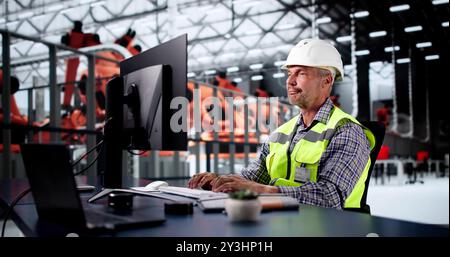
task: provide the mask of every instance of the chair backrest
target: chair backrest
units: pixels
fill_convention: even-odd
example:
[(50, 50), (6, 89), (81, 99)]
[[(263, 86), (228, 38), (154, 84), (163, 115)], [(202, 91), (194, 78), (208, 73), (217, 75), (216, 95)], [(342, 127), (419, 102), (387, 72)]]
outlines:
[(380, 149), (379, 153), (377, 157), (377, 160), (384, 160), (389, 159), (389, 153), (390, 149), (389, 146), (383, 145), (382, 145)]
[(419, 151), (415, 154), (417, 155), (416, 160), (418, 161), (425, 162), (429, 160), (429, 153), (430, 152), (426, 151), (421, 150), (423, 151)]
[(374, 166), (381, 147), (382, 146), (385, 134), (385, 127), (382, 123), (375, 121), (362, 121), (361, 124), (370, 130), (373, 134), (375, 138), (375, 145), (370, 154), (371, 163), (368, 172), (367, 178), (365, 182), (365, 186), (360, 206), (362, 208), (346, 208), (346, 210), (361, 212), (370, 214), (370, 206), (366, 202), (368, 189), (372, 172)]

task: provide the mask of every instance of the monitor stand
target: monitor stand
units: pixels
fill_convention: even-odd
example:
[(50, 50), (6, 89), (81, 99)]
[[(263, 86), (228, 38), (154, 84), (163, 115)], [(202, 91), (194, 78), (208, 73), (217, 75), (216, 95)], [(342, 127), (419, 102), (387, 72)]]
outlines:
[(163, 194), (159, 192), (147, 192), (139, 191), (131, 189), (115, 188), (116, 189), (108, 188), (104, 188), (99, 192), (95, 194), (95, 195), (88, 199), (88, 202), (91, 203), (96, 201), (101, 198), (105, 197), (111, 193), (116, 193), (121, 192), (130, 193), (135, 195), (160, 198), (167, 200), (175, 201), (178, 200), (170, 196)]
[(91, 203), (106, 196), (111, 193), (118, 192), (127, 192), (121, 190), (127, 190), (125, 189), (112, 189), (104, 188), (99, 192), (95, 194), (95, 195), (88, 199), (88, 202)]
[(88, 199), (88, 202), (91, 203), (96, 201), (107, 196), (111, 193), (116, 193), (121, 192), (130, 193), (134, 195), (153, 197), (159, 198), (167, 200), (175, 201), (180, 200), (171, 196), (158, 192), (148, 192), (140, 191), (128, 188), (123, 188), (122, 183), (122, 157), (123, 151), (120, 144), (115, 140), (110, 140), (110, 131), (108, 125), (105, 125), (104, 148), (103, 150), (105, 154), (104, 163), (104, 171), (102, 175), (102, 179), (101, 183), (103, 187), (101, 190)]
[(116, 193), (121, 192), (130, 193), (135, 195), (160, 198), (173, 201), (178, 201), (175, 198), (162, 193), (153, 191), (151, 192), (140, 191), (129, 188), (123, 188), (122, 183), (122, 150), (121, 146), (117, 142), (113, 140), (109, 140), (107, 127), (105, 126), (104, 153), (105, 153), (104, 164), (104, 171), (102, 175), (103, 180), (101, 182), (103, 188), (98, 192), (88, 199), (88, 202), (91, 203), (96, 201), (107, 196), (111, 193)]
[(124, 136), (122, 135), (123, 121), (123, 106), (125, 100), (124, 95), (124, 78), (120, 76), (119, 77), (115, 77), (109, 81), (106, 87), (106, 121), (104, 129), (104, 138), (103, 151), (105, 155), (104, 162), (104, 170), (102, 176), (103, 180), (102, 183), (103, 189), (99, 192), (93, 195), (88, 201), (90, 203), (109, 195), (110, 193), (119, 192), (125, 192), (137, 195), (155, 197), (176, 201), (174, 198), (163, 194), (159, 192), (144, 192), (131, 189), (125, 189), (122, 184), (123, 144), (120, 139)]

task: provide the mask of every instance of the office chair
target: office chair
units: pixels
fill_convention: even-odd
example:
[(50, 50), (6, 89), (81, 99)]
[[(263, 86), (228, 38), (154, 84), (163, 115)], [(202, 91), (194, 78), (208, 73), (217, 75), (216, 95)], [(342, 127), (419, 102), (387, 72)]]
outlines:
[(370, 130), (374, 135), (376, 141), (375, 145), (370, 154), (371, 163), (368, 172), (365, 184), (364, 192), (360, 204), (361, 208), (344, 208), (344, 210), (352, 211), (370, 214), (370, 206), (366, 203), (369, 184), (372, 172), (374, 166), (381, 147), (383, 143), (384, 138), (386, 129), (384, 124), (376, 121), (362, 121), (361, 124)]
[(424, 151), (419, 151), (417, 154), (416, 165), (411, 165), (411, 174), (407, 174), (409, 175), (409, 179), (404, 183), (408, 184), (412, 184), (419, 183), (424, 184), (424, 181), (417, 178), (418, 173), (420, 172), (423, 178), (423, 173), (428, 172), (428, 162), (429, 156), (428, 152)]

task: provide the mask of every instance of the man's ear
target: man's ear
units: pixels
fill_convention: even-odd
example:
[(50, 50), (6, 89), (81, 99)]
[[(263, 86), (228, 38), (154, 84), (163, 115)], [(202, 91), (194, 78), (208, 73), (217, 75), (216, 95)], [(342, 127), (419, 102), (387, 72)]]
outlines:
[(331, 84), (329, 85), (332, 86), (333, 82), (334, 79), (332, 75), (330, 74), (331, 75), (327, 76), (327, 83)]
[(327, 86), (330, 86), (331, 88), (333, 81), (333, 79), (331, 73), (330, 75), (323, 77), (323, 81), (322, 86), (323, 88)]

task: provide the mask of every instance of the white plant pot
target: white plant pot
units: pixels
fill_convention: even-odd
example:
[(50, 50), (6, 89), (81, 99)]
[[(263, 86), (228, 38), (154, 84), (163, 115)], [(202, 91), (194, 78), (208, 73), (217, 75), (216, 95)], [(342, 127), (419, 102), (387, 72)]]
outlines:
[(261, 212), (262, 208), (261, 202), (257, 199), (245, 200), (229, 199), (225, 199), (225, 209), (230, 221), (236, 222), (239, 221), (257, 221)]

